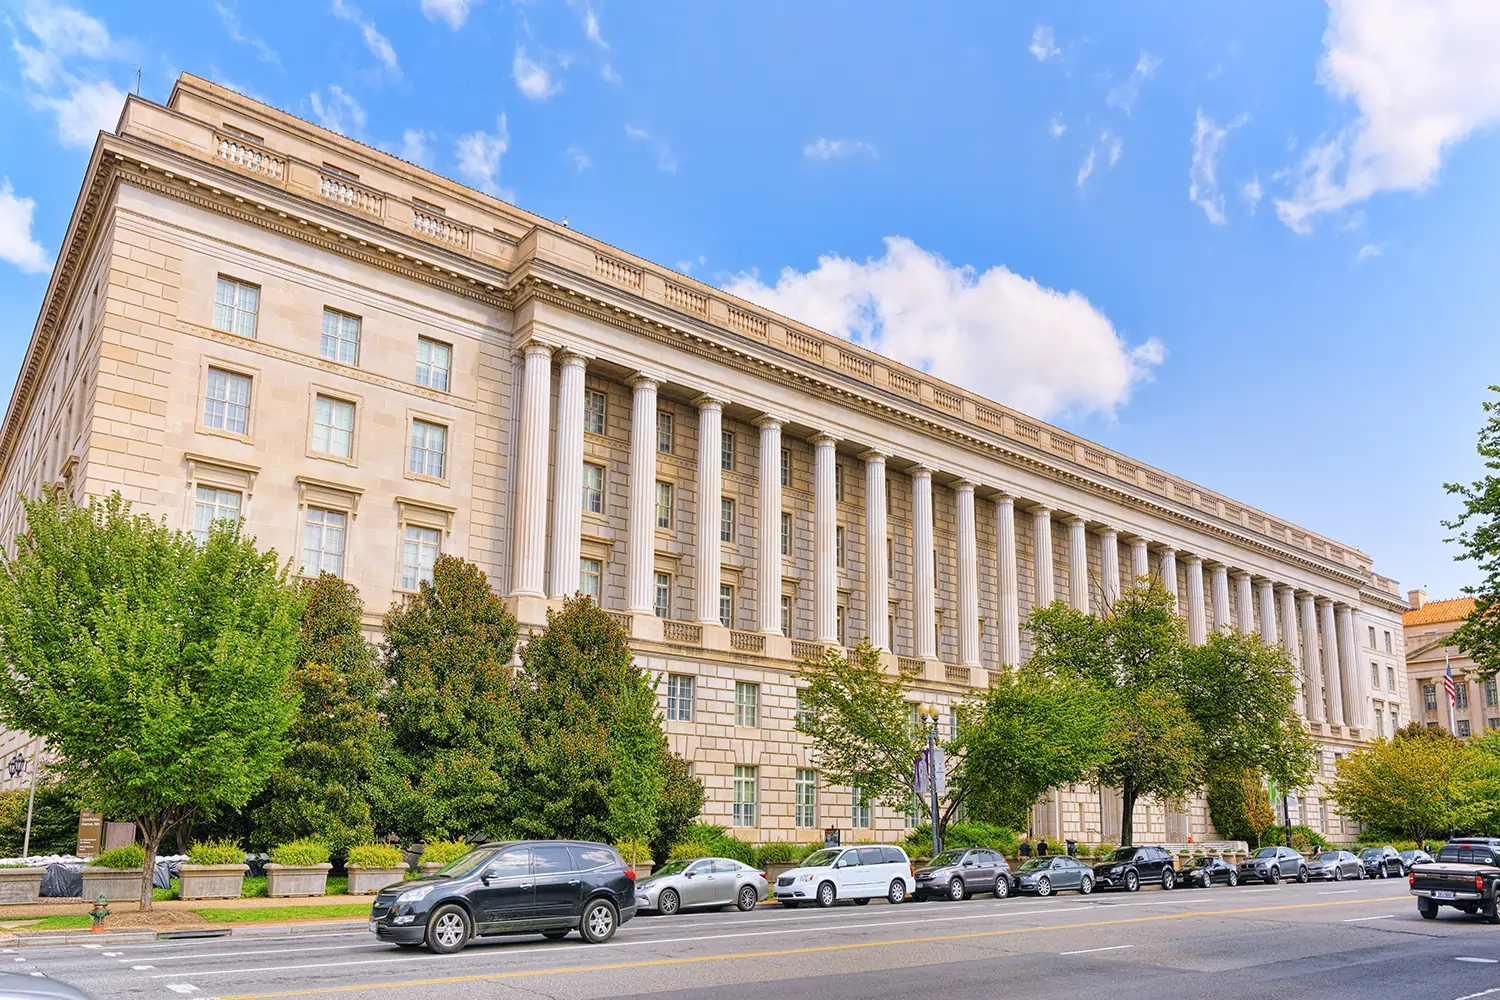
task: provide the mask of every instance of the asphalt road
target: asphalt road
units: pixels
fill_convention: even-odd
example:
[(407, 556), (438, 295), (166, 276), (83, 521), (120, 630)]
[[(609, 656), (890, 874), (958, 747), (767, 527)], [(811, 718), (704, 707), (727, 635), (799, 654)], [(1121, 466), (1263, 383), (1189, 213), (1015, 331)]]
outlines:
[(1354, 882), (1057, 896), (1047, 899), (1022, 898), (785, 911), (779, 908), (635, 918), (606, 946), (588, 946), (574, 937), (552, 944), (537, 936), (481, 940), (455, 956), (440, 957), (379, 944), (363, 932), (93, 946), (24, 947), (0, 953), (0, 964), (16, 971), (37, 971), (87, 989), (101, 1000), (187, 996), (233, 1000), (287, 997), (351, 1000), (464, 1000), (499, 997), (545, 997), (551, 1000), (634, 997), (740, 1000), (816, 996), (823, 1000), (873, 1000), (915, 996), (968, 1000), (1023, 992), (1031, 1000), (1107, 994), (1110, 1000), (1211, 1000), (1215, 998), (1428, 998), (1446, 1000), (1500, 999), (1500, 928), (1446, 908), (1437, 922), (1420, 920), (1403, 879)]

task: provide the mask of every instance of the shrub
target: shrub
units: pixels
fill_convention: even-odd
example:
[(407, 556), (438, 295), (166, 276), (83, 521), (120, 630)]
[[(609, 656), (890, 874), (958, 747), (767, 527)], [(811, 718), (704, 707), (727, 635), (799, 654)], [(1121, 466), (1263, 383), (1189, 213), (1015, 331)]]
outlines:
[(243, 864), (245, 860), (245, 852), (233, 841), (225, 838), (207, 841), (194, 841), (187, 854), (189, 863), (196, 865), (216, 865)]
[(299, 839), (276, 846), (269, 853), (269, 860), (276, 864), (295, 866), (307, 866), (318, 865), (329, 862), (331, 854), (329, 846), (324, 842), (308, 839)]
[(24, 862), (4, 862), (0, 864), (0, 869), (23, 869), (33, 867)]
[(644, 840), (634, 840), (627, 839), (616, 841), (612, 846), (627, 864), (634, 864), (643, 861), (650, 861), (653, 856), (652, 845)]
[[(1006, 827), (979, 822), (949, 824), (944, 841), (944, 848), (988, 847), (997, 850), (1006, 855), (1014, 855), (1018, 847), (1018, 840), (1014, 832)], [(910, 831), (903, 845), (909, 856), (916, 857), (931, 854), (931, 824), (923, 824)]]
[(426, 843), (421, 859), (422, 863), (436, 863), (442, 865), (446, 865), (468, 853), (473, 847), (467, 841), (435, 839)]
[(390, 845), (372, 843), (354, 846), (349, 849), (347, 863), (366, 868), (396, 868), (402, 866), (404, 855), (400, 848)]
[(762, 868), (774, 864), (786, 864), (798, 861), (804, 856), (801, 850), (801, 846), (788, 842), (774, 842), (759, 846), (755, 852), (755, 866)]
[(131, 869), (139, 869), (144, 867), (145, 859), (145, 848), (138, 844), (130, 844), (105, 851), (89, 861), (89, 866), (108, 868)]
[(1294, 825), (1291, 829), (1292, 847), (1305, 854), (1311, 851), (1321, 851), (1330, 849), (1329, 841), (1312, 829), (1304, 825)]
[(688, 860), (715, 856), (718, 852), (709, 844), (699, 841), (686, 840), (678, 843), (671, 850), (668, 860), (673, 861)]
[[(683, 844), (693, 844), (706, 849), (698, 854), (689, 856), (714, 856), (730, 858), (748, 865), (755, 865), (755, 848), (750, 844), (729, 834), (724, 827), (706, 823), (694, 823), (687, 829)], [(683, 855), (674, 848), (671, 858), (679, 858)]]

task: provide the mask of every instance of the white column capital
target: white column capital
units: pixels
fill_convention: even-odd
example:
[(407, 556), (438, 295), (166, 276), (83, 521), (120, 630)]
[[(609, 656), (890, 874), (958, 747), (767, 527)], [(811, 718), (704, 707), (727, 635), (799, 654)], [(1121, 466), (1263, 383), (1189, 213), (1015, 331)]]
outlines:
[(709, 409), (716, 410), (721, 412), (726, 404), (725, 400), (720, 397), (705, 393), (692, 398), (691, 404), (701, 411)]
[(1044, 504), (1034, 504), (1028, 508), (1028, 512), (1034, 515), (1045, 515), (1050, 517), (1054, 510), (1053, 508)]
[(554, 351), (554, 346), (540, 340), (532, 339), (520, 347), (521, 352), (527, 359), (540, 356), (550, 359)]
[(1205, 563), (1202, 556), (1195, 554), (1188, 554), (1183, 558), (1187, 565), (1197, 567), (1201, 570)]
[(919, 464), (912, 467), (908, 472), (909, 477), (914, 480), (919, 479), (926, 479), (930, 480), (934, 472), (933, 469), (924, 465)]
[(1158, 551), (1162, 556), (1175, 558), (1178, 553), (1174, 547), (1169, 545), (1159, 546)]
[(861, 452), (856, 456), (860, 459), (867, 462), (879, 462), (884, 463), (887, 459), (891, 457), (889, 453), (873, 448)]
[(977, 484), (968, 480), (958, 480), (950, 487), (957, 493), (964, 493), (973, 494), (977, 487)]
[(1071, 527), (1076, 526), (1086, 526), (1087, 522), (1085, 518), (1079, 515), (1069, 515), (1062, 522)]
[(665, 381), (661, 377), (645, 371), (639, 371), (627, 378), (627, 383), (634, 391), (643, 388), (657, 389)]
[(1112, 526), (1106, 524), (1100, 527), (1097, 533), (1103, 536), (1113, 536), (1118, 542), (1120, 534), (1119, 530)]
[(840, 442), (839, 438), (825, 432), (821, 432), (810, 439), (810, 443), (817, 447), (834, 447)]
[(1244, 579), (1253, 580), (1253, 575), (1248, 571), (1240, 569), (1232, 571), (1231, 575), (1237, 580)]
[(772, 428), (779, 431), (787, 421), (780, 416), (769, 413), (762, 413), (753, 420), (753, 425), (761, 429)]
[(592, 358), (589, 356), (569, 347), (558, 350), (555, 354), (560, 366), (566, 368), (575, 368), (585, 369)]

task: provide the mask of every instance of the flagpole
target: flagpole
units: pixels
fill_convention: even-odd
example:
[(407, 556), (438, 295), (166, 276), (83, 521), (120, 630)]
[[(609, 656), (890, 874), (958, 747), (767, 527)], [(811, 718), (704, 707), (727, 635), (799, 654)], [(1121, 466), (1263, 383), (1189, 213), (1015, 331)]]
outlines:
[[(1447, 691), (1449, 702), (1450, 734), (1456, 736), (1456, 718), (1455, 714), (1456, 696), (1452, 687), (1450, 686)], [(1451, 663), (1449, 654), (1445, 650), (1445, 662), (1446, 676), (1450, 685), (1452, 684)]]

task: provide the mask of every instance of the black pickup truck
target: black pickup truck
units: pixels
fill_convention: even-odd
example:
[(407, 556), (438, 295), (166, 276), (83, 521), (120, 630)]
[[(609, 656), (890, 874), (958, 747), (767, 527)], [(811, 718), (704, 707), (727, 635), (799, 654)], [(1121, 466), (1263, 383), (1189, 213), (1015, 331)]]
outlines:
[(1451, 841), (1439, 850), (1434, 862), (1414, 866), (1409, 877), (1410, 892), (1417, 897), (1418, 911), (1424, 919), (1435, 919), (1441, 906), (1451, 906), (1469, 914), (1483, 914), (1489, 924), (1500, 923), (1500, 910), (1496, 910), (1500, 895), (1500, 838), (1462, 838)]

